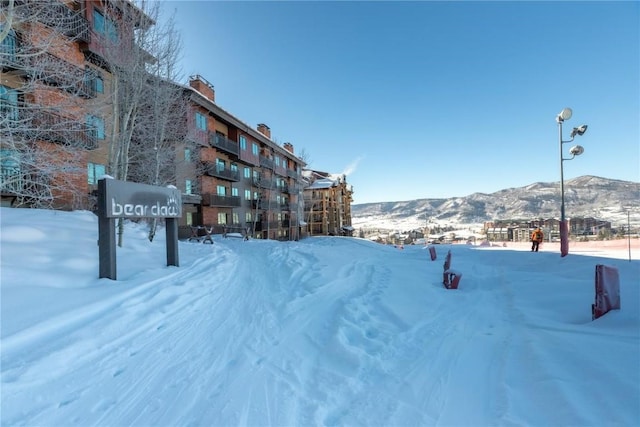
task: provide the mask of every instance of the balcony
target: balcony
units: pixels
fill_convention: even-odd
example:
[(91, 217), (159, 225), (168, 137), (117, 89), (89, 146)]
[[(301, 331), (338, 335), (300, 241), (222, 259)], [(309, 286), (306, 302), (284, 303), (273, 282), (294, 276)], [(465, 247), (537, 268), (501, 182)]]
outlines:
[(260, 166), (271, 170), (275, 168), (275, 163), (273, 160), (261, 155), (260, 155), (259, 159), (260, 163)]
[(211, 133), (209, 136), (209, 141), (211, 146), (221, 151), (238, 156), (239, 154), (239, 144), (236, 142), (229, 139), (224, 136), (219, 134)]
[(290, 190), (289, 186), (285, 184), (278, 186), (277, 190), (281, 192), (289, 194), (291, 193)]
[(221, 168), (214, 164), (208, 164), (205, 165), (206, 168), (205, 171), (207, 175), (223, 179), (230, 181), (236, 182), (240, 181), (240, 176), (238, 171), (233, 171), (229, 169)]
[(287, 169), (287, 176), (292, 178), (297, 179), (299, 178), (299, 175), (297, 171), (289, 169)]
[(90, 42), (89, 22), (79, 13), (71, 9), (65, 5), (59, 2), (52, 2), (48, 5), (36, 15), (42, 23), (61, 32), (65, 35), (74, 38), (79, 41), (84, 42)]
[(204, 206), (221, 207), (241, 207), (241, 200), (239, 196), (223, 196), (211, 193), (206, 193), (202, 195), (202, 203)]
[(3, 196), (14, 195), (21, 194), (24, 186), (24, 176), (19, 165), (14, 165), (8, 166), (4, 165), (0, 165), (0, 191)]
[(255, 231), (261, 231), (269, 229), (278, 229), (280, 225), (280, 222), (276, 221), (259, 221), (255, 223)]
[(47, 111), (39, 110), (35, 110), (31, 123), (34, 128), (29, 131), (30, 136), (34, 138), (66, 145), (74, 145), (89, 150), (96, 149), (98, 145), (97, 136), (95, 130), (88, 125), (71, 118), (67, 118)]
[(252, 181), (253, 185), (257, 187), (267, 189), (271, 189), (272, 187), (273, 182), (271, 179), (265, 178), (259, 178), (255, 179), (255, 177)]
[(17, 54), (21, 45), (21, 40), (19, 35), (13, 31), (10, 31), (7, 35), (0, 43), (0, 70), (4, 71), (22, 69), (22, 62), (20, 58)]
[(47, 84), (58, 87), (68, 92), (84, 98), (92, 98), (96, 96), (96, 77), (94, 73), (83, 68), (78, 67), (56, 56), (49, 53), (42, 53), (24, 61), (29, 76), (34, 79), (40, 80)]

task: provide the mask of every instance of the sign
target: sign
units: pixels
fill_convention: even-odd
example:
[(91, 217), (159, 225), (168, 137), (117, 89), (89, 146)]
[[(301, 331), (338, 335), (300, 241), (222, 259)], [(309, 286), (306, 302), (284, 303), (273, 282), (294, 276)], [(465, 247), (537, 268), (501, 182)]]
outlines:
[(178, 229), (177, 220), (182, 214), (182, 203), (180, 191), (176, 188), (162, 187), (103, 178), (98, 181), (98, 218), (99, 234), (98, 238), (99, 254), (99, 277), (116, 280), (116, 265), (115, 218), (165, 218), (167, 254), (167, 265), (179, 266), (178, 255)]
[(134, 183), (112, 179), (105, 179), (106, 206), (106, 210), (105, 214), (107, 218), (180, 218), (182, 214), (182, 209), (181, 194), (178, 189), (148, 185), (146, 184)]

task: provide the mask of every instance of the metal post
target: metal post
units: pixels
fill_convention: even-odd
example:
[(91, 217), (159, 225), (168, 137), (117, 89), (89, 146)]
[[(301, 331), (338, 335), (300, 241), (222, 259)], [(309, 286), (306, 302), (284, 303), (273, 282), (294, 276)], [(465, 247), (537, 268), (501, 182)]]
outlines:
[(628, 234), (628, 244), (629, 258), (629, 262), (631, 262), (631, 238), (630, 219), (630, 209), (627, 210), (628, 218), (628, 224), (627, 228)]
[(562, 124), (563, 120), (558, 119), (559, 131), (559, 144), (560, 166), (560, 174), (561, 196), (561, 216), (559, 226), (561, 257), (567, 256), (569, 250), (568, 235), (568, 229), (565, 218), (565, 204), (564, 187), (563, 164), (564, 160), (563, 155)]
[(562, 120), (558, 121), (559, 131), (559, 147), (560, 169), (560, 174), (561, 196), (561, 214), (560, 221), (563, 222), (565, 221), (565, 207), (564, 190), (563, 167), (563, 152), (562, 129)]

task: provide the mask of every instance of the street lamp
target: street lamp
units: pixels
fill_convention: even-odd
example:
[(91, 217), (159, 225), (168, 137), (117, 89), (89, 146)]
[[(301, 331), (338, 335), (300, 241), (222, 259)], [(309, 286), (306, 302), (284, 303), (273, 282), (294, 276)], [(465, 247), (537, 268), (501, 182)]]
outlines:
[(568, 228), (565, 217), (564, 179), (563, 170), (563, 163), (567, 160), (571, 160), (576, 156), (580, 155), (584, 152), (584, 148), (580, 145), (576, 145), (570, 148), (569, 153), (571, 157), (565, 158), (563, 154), (563, 144), (572, 142), (576, 136), (581, 136), (587, 131), (587, 125), (583, 125), (574, 128), (570, 134), (570, 139), (565, 141), (563, 140), (562, 131), (562, 125), (564, 121), (570, 119), (572, 115), (572, 110), (569, 108), (565, 108), (557, 115), (556, 120), (558, 124), (559, 132), (560, 175), (561, 193), (561, 215), (559, 227), (560, 227), (561, 253), (562, 258), (568, 254)]

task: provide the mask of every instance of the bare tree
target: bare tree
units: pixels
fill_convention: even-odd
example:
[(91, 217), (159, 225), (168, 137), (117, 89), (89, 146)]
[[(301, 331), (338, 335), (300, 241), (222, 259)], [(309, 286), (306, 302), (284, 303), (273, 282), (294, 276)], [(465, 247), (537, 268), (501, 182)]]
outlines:
[(298, 158), (301, 159), (308, 167), (312, 162), (312, 160), (309, 153), (308, 152), (305, 148), (302, 148), (297, 155)]
[(11, 194), (15, 199), (15, 205), (76, 208), (83, 206), (86, 198), (86, 174), (85, 169), (87, 151), (95, 147), (95, 139), (84, 117), (84, 107), (91, 93), (82, 59), (74, 58), (61, 59), (68, 45), (85, 36), (88, 29), (79, 14), (61, 3), (41, 0), (24, 1), (11, 0), (0, 3), (0, 72), (2, 79), (0, 90), (0, 189), (3, 195)]
[[(186, 102), (183, 96), (184, 89), (172, 82), (181, 79), (178, 67), (181, 41), (172, 18), (160, 22), (161, 2), (139, 0), (134, 2), (118, 3), (107, 3), (105, 9), (105, 25), (114, 29), (104, 32), (102, 55), (112, 73), (110, 89), (112, 127), (109, 138), (109, 172), (117, 179), (160, 185), (175, 184), (176, 143), (185, 132), (186, 124), (183, 119)], [(118, 226), (118, 244), (122, 246), (123, 228), (121, 220)], [(149, 234), (150, 241), (155, 236), (156, 222), (152, 221)]]

